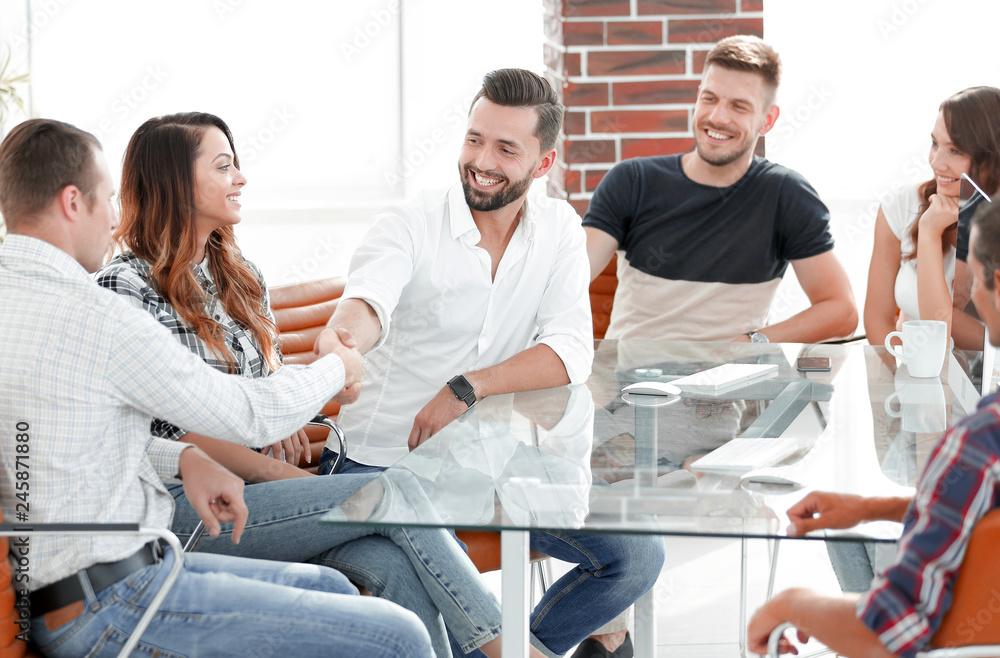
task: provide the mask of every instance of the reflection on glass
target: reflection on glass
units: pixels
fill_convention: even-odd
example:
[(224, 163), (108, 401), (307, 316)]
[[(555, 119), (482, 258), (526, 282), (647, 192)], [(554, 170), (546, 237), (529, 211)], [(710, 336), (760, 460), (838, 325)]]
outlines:
[(962, 173), (960, 183), (959, 209), (964, 209), (971, 204), (974, 206), (984, 199), (987, 203), (991, 203), (991, 199), (989, 195), (984, 192), (967, 174)]

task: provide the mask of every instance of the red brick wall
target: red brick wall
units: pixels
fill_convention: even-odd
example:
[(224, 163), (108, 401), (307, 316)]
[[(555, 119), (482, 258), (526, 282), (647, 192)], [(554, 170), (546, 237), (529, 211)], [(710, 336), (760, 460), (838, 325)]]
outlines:
[(545, 47), (546, 75), (561, 91), (567, 111), (559, 163), (550, 176), (550, 193), (567, 197), (582, 215), (597, 184), (612, 165), (630, 157), (684, 152), (692, 148), (691, 114), (706, 54), (719, 39), (739, 33), (763, 36), (763, 0), (545, 0), (546, 43)]

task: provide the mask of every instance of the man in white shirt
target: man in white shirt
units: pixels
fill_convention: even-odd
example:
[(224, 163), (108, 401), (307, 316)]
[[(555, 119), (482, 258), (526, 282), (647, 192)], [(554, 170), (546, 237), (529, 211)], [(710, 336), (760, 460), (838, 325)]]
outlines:
[[(335, 332), (325, 331), (317, 343), (321, 358), (307, 368), (285, 368), (269, 378), (252, 380), (219, 373), (178, 343), (163, 326), (89, 278), (106, 256), (118, 218), (110, 175), (96, 138), (62, 122), (37, 119), (16, 126), (0, 146), (0, 204), (9, 232), (0, 250), (0, 492), (4, 516), (30, 527), (37, 523), (124, 523), (168, 529), (174, 504), (160, 478), (182, 476), (186, 494), (213, 536), (218, 536), (221, 522), (234, 521), (233, 541), (238, 542), (248, 513), (242, 497), (243, 483), (193, 445), (150, 437), (151, 418), (162, 417), (204, 434), (259, 446), (270, 445), (306, 423), (330, 396), (360, 376), (360, 359)], [(344, 595), (356, 592), (339, 572), (315, 565), (288, 564), (190, 553), (180, 575), (141, 640), (139, 652), (243, 657), (267, 646), (284, 655), (323, 656), (335, 645), (354, 655), (425, 656), (431, 652), (429, 636), (415, 615), (385, 601)], [(35, 536), (27, 540), (28, 561), (19, 563), (18, 595), (28, 606), (31, 637), (43, 652), (95, 656), (116, 655), (166, 577), (175, 558), (136, 536)]]
[[(342, 471), (381, 469), (394, 463), (486, 396), (581, 383), (590, 375), (593, 356), (592, 322), (588, 296), (589, 274), (585, 235), (570, 204), (528, 192), (533, 181), (545, 175), (557, 159), (554, 145), (562, 124), (563, 108), (546, 80), (526, 70), (504, 69), (489, 73), (473, 102), (459, 164), (461, 183), (444, 192), (425, 193), (413, 202), (380, 210), (353, 259), (347, 288), (328, 326), (351, 331), (365, 357), (364, 386), (348, 388), (340, 398), (348, 403), (338, 420), (352, 441), (351, 457)], [(658, 537), (566, 535), (532, 532), (531, 547), (579, 566), (549, 589), (531, 616), (532, 644), (550, 656), (562, 655), (600, 626), (615, 618), (654, 584), (663, 562), (663, 542)], [(608, 642), (612, 651), (625, 639), (624, 626)]]

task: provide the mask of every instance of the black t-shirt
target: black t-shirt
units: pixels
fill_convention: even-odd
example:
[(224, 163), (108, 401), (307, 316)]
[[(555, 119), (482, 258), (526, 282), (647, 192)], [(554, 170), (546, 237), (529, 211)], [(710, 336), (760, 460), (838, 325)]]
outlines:
[(747, 173), (733, 185), (722, 189), (692, 182), (682, 171), (680, 154), (625, 160), (609, 171), (596, 190), (582, 225), (598, 228), (617, 240), (631, 266), (653, 276), (674, 280), (729, 283), (762, 283), (783, 275), (789, 261), (815, 256), (834, 248), (829, 229), (829, 211), (806, 180), (796, 172), (755, 156)]

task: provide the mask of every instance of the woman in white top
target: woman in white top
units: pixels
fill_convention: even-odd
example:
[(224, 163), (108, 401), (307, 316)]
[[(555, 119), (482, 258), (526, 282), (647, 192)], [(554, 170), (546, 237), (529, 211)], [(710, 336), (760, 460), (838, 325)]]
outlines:
[(929, 161), (934, 177), (918, 186), (902, 189), (880, 207), (876, 223), (874, 247), (869, 272), (864, 321), (868, 341), (877, 346), (904, 320), (941, 320), (947, 322), (956, 347), (966, 349), (983, 349), (984, 328), (980, 322), (964, 312), (970, 296), (971, 276), (964, 262), (956, 260), (956, 244), (958, 232), (958, 202), (961, 174), (966, 173), (990, 194), (1000, 185), (1000, 89), (983, 86), (969, 88), (950, 97), (942, 103), (932, 132)]

